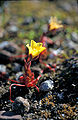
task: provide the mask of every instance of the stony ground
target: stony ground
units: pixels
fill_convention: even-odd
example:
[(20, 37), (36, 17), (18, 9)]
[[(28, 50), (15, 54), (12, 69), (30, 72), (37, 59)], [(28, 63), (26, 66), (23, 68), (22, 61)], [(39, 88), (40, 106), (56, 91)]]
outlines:
[[(73, 0), (72, 2), (69, 0), (65, 2), (65, 4), (60, 0), (61, 1), (45, 2), (38, 2), (40, 1), (32, 2), (25, 1), (23, 2), (4, 2), (3, 6), (0, 9), (0, 26), (1, 24), (0, 31), (0, 103), (0, 109), (1, 107), (0, 115), (0, 119), (3, 120), (7, 119), (8, 120), (33, 120), (69, 120), (77, 120), (78, 118), (77, 113), (78, 115), (78, 25), (77, 18), (78, 20), (77, 13), (77, 5), (76, 1)], [(32, 72), (36, 73), (35, 74), (35, 78), (37, 78), (39, 74), (43, 75), (42, 76), (38, 82), (37, 85), (39, 88), (39, 93), (35, 87), (22, 87), (14, 85), (11, 89), (13, 103), (9, 100), (10, 94), (9, 86), (15, 83), (7, 80), (9, 79), (18, 80), (21, 75), (24, 74), (24, 57), (16, 57), (16, 55), (25, 55), (26, 53), (25, 49), (25, 45), (31, 42), (29, 41), (33, 39), (37, 42), (41, 41), (40, 40), (41, 35), (48, 30), (47, 26), (50, 16), (55, 16), (60, 20), (61, 20), (63, 25), (64, 25), (63, 29), (53, 34), (48, 34), (47, 36), (51, 41), (52, 39), (52, 44), (48, 42), (46, 42), (46, 47), (48, 52), (47, 57), (44, 61), (44, 62), (48, 64), (54, 69), (55, 69), (55, 72), (52, 71), (47, 68), (39, 62), (39, 59), (32, 61), (31, 68)], [(11, 56), (15, 56), (14, 58), (10, 59)], [(41, 74), (41, 70), (45, 71)], [(53, 64), (57, 66), (54, 68)]]

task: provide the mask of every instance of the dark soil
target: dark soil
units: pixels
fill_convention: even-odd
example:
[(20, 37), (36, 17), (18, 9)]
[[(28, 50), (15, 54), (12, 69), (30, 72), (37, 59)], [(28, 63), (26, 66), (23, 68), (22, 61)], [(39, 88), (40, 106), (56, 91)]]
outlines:
[[(0, 16), (3, 20), (4, 19), (1, 23), (0, 34), (0, 105), (1, 111), (9, 111), (14, 112), (17, 116), (17, 114), (21, 115), (23, 120), (73, 120), (77, 120), (78, 106), (78, 40), (77, 35), (78, 37), (78, 32), (77, 27), (78, 29), (77, 18), (77, 14), (76, 1), (72, 1), (68, 0), (64, 6), (62, 6), (62, 1), (52, 1), (50, 0), (50, 2), (41, 2), (37, 3), (25, 2), (18, 3), (16, 2), (10, 3), (12, 2), (8, 2), (1, 7)], [(53, 88), (48, 90), (49, 91), (41, 91), (40, 89), (39, 93), (35, 87), (30, 87), (12, 86), (11, 91), (11, 95), (12, 93), (11, 99), (15, 101), (16, 98), (20, 96), (27, 100), (28, 101), (30, 105), (28, 110), (25, 108), (28, 106), (24, 106), (20, 104), (19, 103), (18, 108), (16, 112), (13, 108), (13, 103), (9, 99), (10, 96), (10, 92), (9, 88), (11, 84), (14, 84), (14, 82), (8, 81), (8, 78), (12, 80), (18, 80), (20, 76), (24, 74), (25, 73), (24, 68), (24, 57), (16, 57), (12, 58), (10, 57), (20, 55), (24, 55), (26, 54), (26, 50), (25, 45), (31, 42), (29, 41), (33, 39), (37, 42), (39, 42), (43, 32), (47, 31), (46, 25), (47, 26), (49, 19), (49, 18), (51, 15), (56, 17), (62, 20), (62, 24), (64, 25), (63, 29), (56, 31), (56, 33), (51, 33), (47, 34), (48, 39), (49, 38), (53, 41), (53, 45), (46, 41), (46, 47), (48, 52), (47, 57), (47, 58), (43, 60), (46, 64), (48, 64), (53, 68), (55, 69), (55, 72), (52, 71), (47, 68), (39, 62), (39, 59), (35, 60), (32, 61), (31, 68), (32, 72), (34, 72), (36, 78), (41, 74), (41, 70), (44, 70), (41, 77), (36, 85), (40, 88), (41, 83), (47, 81), (45, 80), (49, 80), (53, 81)], [(25, 3), (27, 7), (27, 12), (25, 16), (25, 11), (23, 7), (25, 8)], [(48, 15), (47, 12), (49, 9), (50, 13)], [(29, 10), (28, 5), (30, 5), (30, 9)], [(18, 8), (22, 10), (17, 11)], [(52, 65), (55, 65), (56, 63), (56, 68)], [(42, 5), (40, 9), (40, 4), (41, 3)], [(73, 7), (73, 12), (71, 8), (71, 7)], [(56, 8), (57, 8), (59, 12), (57, 12)], [(8, 41), (5, 44), (4, 41)], [(45, 8), (46, 4), (48, 7)], [(36, 8), (36, 4), (37, 6), (38, 8)], [(67, 19), (69, 16), (69, 20)], [(39, 13), (39, 7), (40, 11)], [(38, 9), (37, 11), (35, 10)], [(52, 12), (53, 9), (53, 14)]]

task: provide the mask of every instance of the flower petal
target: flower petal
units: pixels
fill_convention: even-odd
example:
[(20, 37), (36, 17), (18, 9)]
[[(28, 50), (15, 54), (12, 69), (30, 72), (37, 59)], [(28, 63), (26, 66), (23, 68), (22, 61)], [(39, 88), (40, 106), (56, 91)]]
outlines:
[(36, 47), (37, 45), (36, 46), (37, 43), (33, 40), (31, 40), (31, 47), (32, 49)]
[(42, 43), (37, 43), (33, 40), (31, 40), (31, 45), (30, 47), (28, 43), (26, 46), (27, 46), (29, 50), (29, 54), (32, 54), (32, 58), (36, 57), (37, 56), (43, 51), (47, 48), (43, 47), (42, 48)]

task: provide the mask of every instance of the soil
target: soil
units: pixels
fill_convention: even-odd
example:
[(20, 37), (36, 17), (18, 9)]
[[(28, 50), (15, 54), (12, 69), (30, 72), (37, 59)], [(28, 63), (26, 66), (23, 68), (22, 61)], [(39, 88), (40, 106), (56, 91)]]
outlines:
[[(1, 24), (0, 31), (0, 101), (0, 105), (1, 111), (9, 111), (14, 112), (17, 116), (17, 114), (22, 116), (20, 117), (24, 120), (77, 120), (78, 116), (77, 114), (78, 112), (78, 35), (77, 10), (77, 5), (76, 0), (75, 1), (67, 0), (62, 4), (63, 0), (57, 1), (50, 1), (47, 0), (42, 2), (40, 1), (30, 1), (10, 2), (8, 1), (3, 4), (0, 8), (0, 26)], [(28, 101), (29, 108), (27, 110), (27, 106), (23, 105), (21, 108), (21, 104), (18, 105), (18, 109), (16, 111), (13, 107), (14, 103), (13, 103), (9, 100), (10, 94), (10, 88), (9, 90), (10, 85), (14, 84), (16, 82), (8, 81), (8, 78), (12, 80), (18, 80), (20, 76), (24, 74), (25, 73), (24, 68), (24, 59), (23, 55), (26, 55), (26, 45), (28, 42), (29, 44), (32, 39), (36, 41), (36, 42), (40, 42), (40, 37), (41, 39), (42, 34), (48, 30), (48, 23), (50, 16), (55, 16), (60, 20), (62, 21), (63, 29), (59, 30), (58, 30), (54, 33), (51, 32), (45, 36), (48, 38), (52, 41), (52, 43), (46, 42), (47, 54), (47, 58), (42, 60), (56, 71), (51, 70), (44, 65), (39, 62), (39, 59), (31, 61), (31, 71), (34, 72), (35, 78), (36, 78), (41, 74), (41, 77), (36, 84), (40, 90), (40, 88), (41, 84), (47, 80), (51, 80), (53, 83), (53, 87), (47, 90), (41, 91), (43, 90), (36, 91), (38, 90), (34, 87), (30, 87), (24, 86), (26, 87), (17, 86), (15, 85), (11, 87), (11, 99), (15, 101), (19, 96), (22, 97)], [(40, 72), (43, 70), (43, 73)], [(20, 57), (17, 55), (21, 55)]]

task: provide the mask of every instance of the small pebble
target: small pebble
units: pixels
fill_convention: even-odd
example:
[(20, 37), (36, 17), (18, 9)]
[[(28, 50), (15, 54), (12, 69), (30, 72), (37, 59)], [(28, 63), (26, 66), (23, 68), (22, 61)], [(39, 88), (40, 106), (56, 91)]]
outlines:
[(53, 81), (51, 80), (47, 80), (43, 82), (42, 82), (40, 86), (40, 91), (41, 91), (45, 92), (53, 89), (54, 85)]
[(35, 18), (30, 16), (26, 18), (25, 18), (24, 22), (21, 24), (25, 25), (29, 25), (31, 23), (35, 22)]
[(41, 27), (41, 28), (44, 33), (46, 33), (48, 30), (48, 28), (46, 24)]
[(0, 64), (0, 72), (6, 72), (6, 66), (2, 64)]
[(18, 72), (16, 75), (16, 80), (19, 81), (19, 77), (24, 75), (23, 74), (22, 72)]
[(57, 94), (57, 95), (60, 100), (62, 100), (64, 97), (64, 93), (62, 92), (60, 93)]
[(22, 68), (23, 67), (19, 64), (18, 63), (14, 63), (13, 65), (13, 69), (11, 69), (15, 72), (20, 72)]
[(12, 25), (8, 28), (8, 32), (17, 32), (18, 31), (18, 27), (14, 25)]
[(76, 32), (72, 32), (71, 35), (72, 42), (73, 41), (76, 43), (78, 43), (78, 34)]
[(66, 117), (64, 116), (66, 115), (62, 114), (63, 117)]
[(73, 19), (71, 17), (67, 17), (67, 18), (63, 20), (63, 24), (70, 25), (74, 24), (73, 23)]
[(16, 52), (16, 48), (12, 47), (14, 46), (9, 45), (7, 46), (5, 46), (3, 50), (5, 50), (11, 53), (15, 54)]
[(1, 42), (0, 45), (0, 49), (2, 49), (10, 44), (9, 43), (8, 41), (3, 41), (5, 42)]
[(7, 29), (9, 37), (17, 37), (18, 27), (14, 25), (12, 25), (7, 28)]
[(12, 106), (12, 110), (17, 113), (19, 114), (23, 114), (24, 112), (28, 112), (30, 108), (30, 105), (27, 99), (25, 99), (22, 97), (17, 97), (14, 102)]
[(0, 111), (0, 120), (23, 120), (21, 116), (22, 115), (16, 115), (16, 113), (9, 111), (5, 112), (7, 111)]

